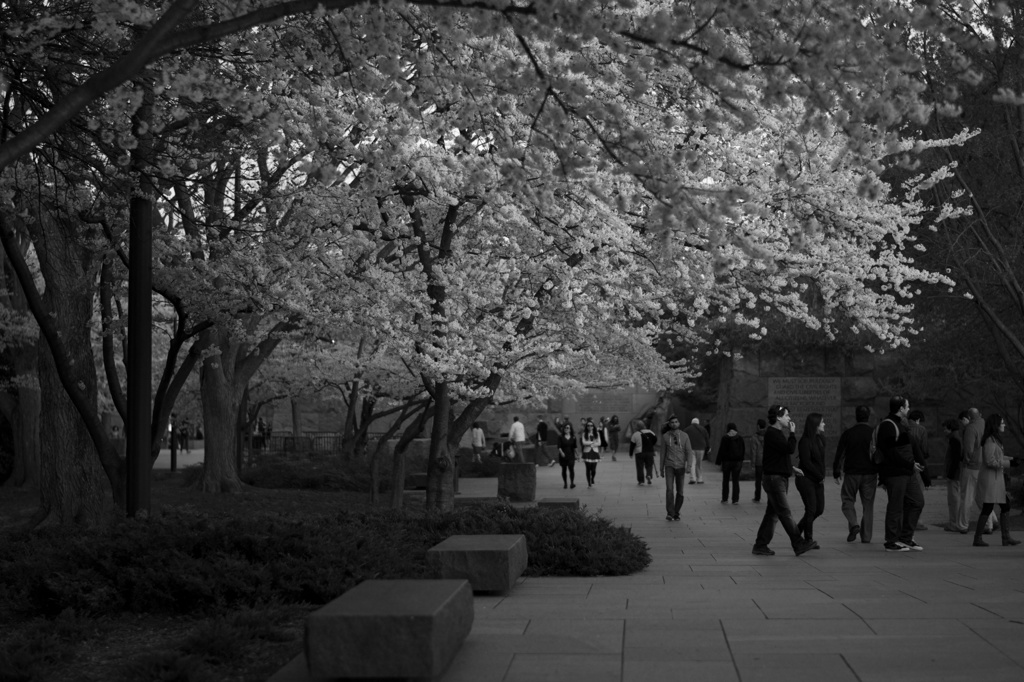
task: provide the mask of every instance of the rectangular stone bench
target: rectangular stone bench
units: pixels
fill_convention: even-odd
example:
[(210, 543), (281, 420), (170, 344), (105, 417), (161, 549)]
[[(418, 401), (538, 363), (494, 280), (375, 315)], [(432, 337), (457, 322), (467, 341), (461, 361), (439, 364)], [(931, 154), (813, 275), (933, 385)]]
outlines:
[(544, 498), (538, 501), (537, 506), (543, 508), (566, 508), (579, 509), (580, 505), (578, 498)]
[(468, 580), (475, 592), (508, 592), (526, 569), (528, 557), (525, 535), (460, 535), (452, 536), (431, 548), (426, 553), (427, 564), (439, 578), (450, 579), (462, 578)]
[(471, 630), (474, 616), (472, 588), (466, 580), (367, 580), (313, 613), (307, 618), (305, 632), (305, 656), (307, 667), (293, 661), (272, 678), (272, 682), (293, 682), (326, 678), (432, 678), (441, 675), (451, 662)]

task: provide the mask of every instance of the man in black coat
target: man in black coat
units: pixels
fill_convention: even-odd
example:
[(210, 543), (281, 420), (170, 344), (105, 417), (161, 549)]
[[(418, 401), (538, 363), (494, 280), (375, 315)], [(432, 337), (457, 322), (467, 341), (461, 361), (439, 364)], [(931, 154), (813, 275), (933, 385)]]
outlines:
[(796, 451), (795, 426), (792, 422), (787, 406), (775, 405), (768, 410), (768, 427), (764, 436), (762, 470), (762, 486), (767, 499), (766, 510), (758, 531), (752, 554), (767, 556), (776, 554), (769, 546), (775, 531), (776, 520), (780, 521), (790, 540), (797, 557), (812, 549), (815, 543), (803, 540), (792, 516), (787, 497), (790, 475), (802, 475), (801, 471), (792, 465), (791, 455)]
[(879, 424), (876, 440), (876, 447), (883, 452), (883, 460), (879, 467), (879, 475), (886, 488), (888, 496), (885, 521), (885, 550), (894, 552), (919, 551), (924, 548), (913, 540), (913, 536), (924, 505), (923, 489), (920, 476), (914, 474), (922, 467), (915, 459), (911, 436), (905, 420), (910, 408), (908, 399), (895, 395), (890, 401), (889, 415)]
[[(877, 469), (871, 458), (871, 450), (873, 430), (868, 423), (870, 416), (870, 408), (864, 404), (855, 408), (856, 424), (845, 430), (839, 439), (833, 465), (833, 477), (838, 484), (842, 479), (841, 498), (841, 509), (848, 522), (847, 542), (853, 542), (859, 535), (863, 543), (869, 543), (872, 537), (873, 523), (873, 507), (878, 481)], [(854, 504), (859, 494), (862, 506), (862, 516), (859, 521)]]

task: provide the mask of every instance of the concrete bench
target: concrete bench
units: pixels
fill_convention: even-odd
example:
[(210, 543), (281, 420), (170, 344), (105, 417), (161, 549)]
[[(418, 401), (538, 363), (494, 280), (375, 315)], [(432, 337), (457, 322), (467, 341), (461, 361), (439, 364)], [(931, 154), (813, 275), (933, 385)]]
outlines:
[(367, 580), (307, 617), (305, 632), (305, 667), (295, 659), (272, 678), (272, 682), (342, 678), (432, 678), (441, 675), (453, 659), (471, 630), (474, 616), (472, 588), (466, 580)]
[(537, 506), (541, 508), (564, 508), (579, 509), (580, 505), (578, 498), (544, 498), (538, 501)]
[(474, 592), (508, 592), (526, 569), (528, 557), (525, 535), (460, 535), (452, 536), (431, 548), (426, 553), (427, 564), (439, 578), (448, 579), (462, 578), (469, 581)]

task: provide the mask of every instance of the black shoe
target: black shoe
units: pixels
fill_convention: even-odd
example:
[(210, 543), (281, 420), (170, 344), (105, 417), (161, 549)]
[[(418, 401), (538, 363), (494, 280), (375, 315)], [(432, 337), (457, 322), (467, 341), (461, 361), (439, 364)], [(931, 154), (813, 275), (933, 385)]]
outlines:
[(697, 482), (694, 480), (690, 480), (689, 483), (691, 485), (695, 484)]
[(669, 521), (673, 521), (674, 519), (674, 518), (671, 514), (667, 514), (669, 515), (666, 515), (666, 520)]
[(861, 527), (858, 525), (850, 529), (847, 538), (847, 542), (851, 542), (855, 541), (859, 533), (860, 533)]
[(704, 484), (704, 481), (702, 480), (697, 481), (698, 484)]
[(728, 502), (727, 498), (726, 499), (721, 500), (722, 505), (723, 504), (727, 504)]
[(912, 551), (923, 551), (924, 548), (913, 540), (908, 541), (910, 542), (904, 543), (900, 543)]
[(652, 477), (651, 476), (647, 476), (646, 479), (647, 483), (650, 484), (651, 484), (652, 480)]
[(760, 503), (761, 501), (761, 499), (757, 497), (753, 498), (752, 501), (756, 503)]
[(568, 487), (568, 485), (567, 484), (563, 484), (563, 489), (567, 489)]
[(573, 484), (570, 484), (570, 488), (574, 488), (576, 487), (575, 483), (571, 483)]
[(890, 552), (907, 552), (911, 549), (904, 544), (896, 542), (891, 543), (885, 543), (884, 546), (885, 551)]
[(737, 505), (739, 504), (738, 500), (735, 500), (731, 502), (733, 505)]
[(805, 553), (813, 549), (814, 541), (801, 541), (793, 547), (796, 556), (800, 556)]
[(676, 521), (680, 521), (680, 515), (678, 514), (674, 514), (673, 516), (673, 520)]
[(755, 545), (752, 550), (752, 554), (762, 556), (774, 556), (775, 552), (766, 546), (759, 546)]

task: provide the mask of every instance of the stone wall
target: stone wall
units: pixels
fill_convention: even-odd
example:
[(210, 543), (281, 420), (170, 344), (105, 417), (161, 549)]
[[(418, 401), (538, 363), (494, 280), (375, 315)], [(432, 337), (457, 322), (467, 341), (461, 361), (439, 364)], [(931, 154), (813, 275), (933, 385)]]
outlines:
[[(761, 356), (755, 352), (722, 360), (718, 397), (718, 412), (712, 420), (712, 433), (716, 446), (728, 422), (736, 423), (741, 434), (746, 435), (755, 432), (757, 419), (766, 419), (770, 398), (770, 380), (781, 377), (827, 379), (837, 380), (839, 386), (838, 405), (824, 399), (818, 409), (810, 408), (810, 404), (791, 407), (798, 435), (802, 432), (806, 414), (811, 411), (821, 412), (825, 417), (826, 424), (827, 460), (830, 465), (841, 432), (855, 423), (855, 407), (868, 404), (873, 410), (871, 424), (877, 423), (888, 411), (888, 402), (891, 396), (885, 385), (885, 379), (898, 361), (891, 353), (885, 355), (862, 353), (848, 355), (822, 350), (801, 353), (799, 359)], [(925, 415), (924, 423), (929, 433), (929, 451), (933, 466), (942, 461), (947, 446), (941, 423), (972, 404), (969, 399), (945, 396), (943, 401), (911, 396), (912, 409), (920, 409)]]

